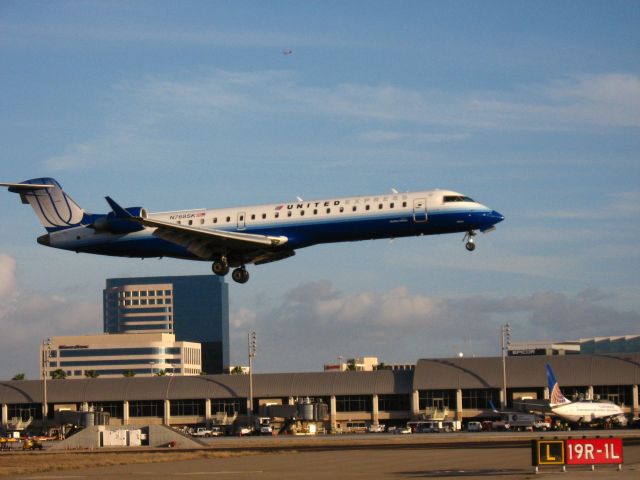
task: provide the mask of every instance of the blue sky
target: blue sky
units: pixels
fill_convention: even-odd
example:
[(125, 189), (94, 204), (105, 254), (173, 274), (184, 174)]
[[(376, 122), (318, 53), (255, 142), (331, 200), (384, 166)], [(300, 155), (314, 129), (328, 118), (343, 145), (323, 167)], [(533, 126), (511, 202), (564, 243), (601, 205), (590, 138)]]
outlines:
[[(53, 175), (79, 204), (92, 213), (106, 211), (105, 194), (126, 205), (141, 205), (152, 211), (251, 204), (380, 192), (448, 188), (468, 194), (507, 216), (496, 232), (478, 237), (479, 248), (470, 255), (458, 235), (320, 246), (301, 251), (292, 259), (251, 269), (251, 283), (230, 286), (233, 362), (244, 362), (246, 332), (256, 330), (260, 342), (257, 371), (313, 371), (341, 356), (377, 355), (385, 362), (409, 362), (421, 357), (498, 354), (500, 324), (511, 322), (514, 340), (553, 339), (640, 333), (639, 259), (640, 181), (640, 2), (380, 2), (64, 2), (3, 2), (0, 8), (0, 178), (6, 182)], [(172, 260), (135, 260), (77, 255), (36, 245), (41, 229), (34, 215), (11, 194), (0, 194), (0, 326), (1, 378), (23, 370), (32, 378), (37, 375), (37, 343), (48, 336), (101, 330), (101, 291), (107, 277), (209, 273), (210, 264)]]

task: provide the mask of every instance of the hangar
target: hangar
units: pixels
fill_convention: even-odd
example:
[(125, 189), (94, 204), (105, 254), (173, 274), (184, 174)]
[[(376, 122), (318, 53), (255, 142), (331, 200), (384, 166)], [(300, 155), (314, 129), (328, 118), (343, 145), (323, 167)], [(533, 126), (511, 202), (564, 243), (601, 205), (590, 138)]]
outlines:
[[(417, 362), (415, 370), (356, 372), (281, 373), (253, 375), (253, 411), (257, 413), (264, 404), (293, 404), (300, 398), (310, 397), (321, 400), (329, 406), (330, 415), (326, 427), (328, 431), (341, 431), (348, 422), (361, 421), (371, 424), (398, 424), (437, 411), (449, 418), (462, 420), (490, 415), (489, 400), (497, 404), (502, 398), (502, 359), (498, 357), (422, 359)], [(220, 414), (237, 415), (239, 420), (248, 413), (249, 375), (220, 374), (195, 376), (165, 376), (138, 378), (95, 378), (47, 381), (48, 418), (52, 418), (55, 410), (63, 409), (104, 411), (109, 412), (111, 425), (144, 425), (153, 424), (182, 425), (208, 423)], [(640, 354), (619, 355), (522, 356), (506, 357), (507, 407), (519, 399), (541, 400), (549, 397), (545, 373), (545, 363), (552, 365), (565, 396), (585, 395), (609, 399), (624, 406), (625, 411), (636, 416), (639, 412), (638, 389), (640, 382)], [(34, 426), (42, 422), (43, 382), (39, 380), (0, 381), (0, 399), (3, 427), (17, 417), (34, 419)]]

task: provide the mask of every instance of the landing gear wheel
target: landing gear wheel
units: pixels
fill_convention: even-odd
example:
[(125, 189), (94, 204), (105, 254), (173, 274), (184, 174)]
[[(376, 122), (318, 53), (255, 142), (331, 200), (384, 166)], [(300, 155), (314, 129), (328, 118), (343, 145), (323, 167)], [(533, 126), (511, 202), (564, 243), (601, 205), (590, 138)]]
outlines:
[(476, 247), (474, 237), (477, 233), (473, 231), (468, 231), (465, 235), (463, 239), (463, 243), (465, 240), (466, 242), (465, 246), (468, 251), (474, 251)]
[(249, 273), (244, 267), (240, 267), (233, 270), (232, 275), (232, 279), (236, 282), (242, 284), (246, 283), (249, 279)]
[(227, 275), (229, 271), (229, 267), (227, 262), (222, 260), (215, 260), (212, 265), (212, 272), (219, 276), (223, 276)]

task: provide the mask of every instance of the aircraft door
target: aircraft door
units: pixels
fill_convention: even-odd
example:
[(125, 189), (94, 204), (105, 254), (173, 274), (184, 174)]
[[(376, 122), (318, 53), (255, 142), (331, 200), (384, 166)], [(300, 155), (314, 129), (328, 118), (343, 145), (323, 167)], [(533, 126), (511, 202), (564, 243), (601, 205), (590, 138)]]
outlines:
[(423, 197), (419, 199), (414, 199), (413, 204), (413, 210), (414, 222), (427, 222), (427, 214), (426, 201)]
[(238, 230), (245, 230), (246, 228), (246, 216), (245, 212), (238, 212), (237, 217), (237, 226)]

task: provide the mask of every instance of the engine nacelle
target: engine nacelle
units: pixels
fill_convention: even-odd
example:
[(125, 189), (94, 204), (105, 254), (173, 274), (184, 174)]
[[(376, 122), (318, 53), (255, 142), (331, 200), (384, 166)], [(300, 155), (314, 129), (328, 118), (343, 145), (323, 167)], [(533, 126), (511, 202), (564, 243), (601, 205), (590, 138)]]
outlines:
[[(97, 230), (120, 234), (130, 233), (142, 230), (146, 227), (126, 218), (119, 217), (113, 212), (108, 213), (108, 214), (100, 216), (89, 226)], [(142, 207), (130, 207), (125, 209), (130, 214), (135, 217), (147, 218), (147, 211)]]

